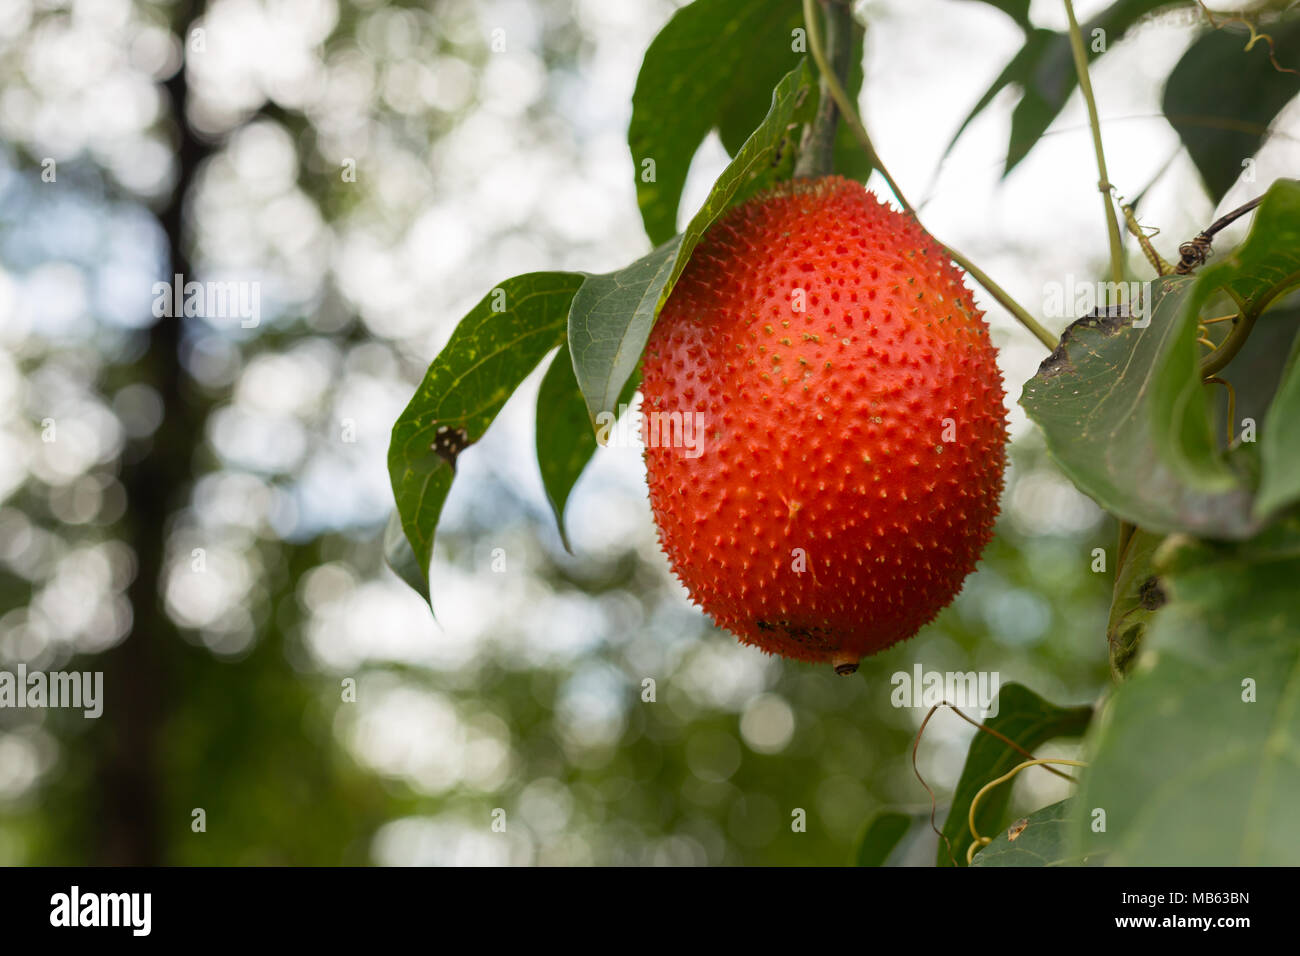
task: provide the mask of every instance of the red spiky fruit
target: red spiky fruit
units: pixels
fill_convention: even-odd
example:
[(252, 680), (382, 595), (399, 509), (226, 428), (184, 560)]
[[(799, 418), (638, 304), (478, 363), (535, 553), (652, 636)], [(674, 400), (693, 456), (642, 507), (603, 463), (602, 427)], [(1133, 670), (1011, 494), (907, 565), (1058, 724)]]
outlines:
[(988, 330), (958, 269), (912, 216), (893, 211), (855, 182), (836, 176), (785, 183), (731, 210), (703, 237), (650, 335), (643, 362), (642, 429), (651, 503), (662, 547), (689, 594), (719, 625), (768, 652), (806, 661), (831, 661), (840, 672), (852, 672), (859, 659), (913, 635), (955, 597), (991, 536), (1003, 483), (1006, 423), (1002, 384)]

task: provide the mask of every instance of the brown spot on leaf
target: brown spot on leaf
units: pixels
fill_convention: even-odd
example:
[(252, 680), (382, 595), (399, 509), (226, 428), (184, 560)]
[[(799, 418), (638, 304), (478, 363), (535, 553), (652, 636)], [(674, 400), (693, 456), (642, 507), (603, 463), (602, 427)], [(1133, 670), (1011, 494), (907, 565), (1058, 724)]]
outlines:
[(1159, 579), (1154, 575), (1149, 577), (1140, 585), (1138, 593), (1140, 605), (1145, 609), (1153, 611), (1158, 609), (1167, 603), (1167, 597), (1162, 588)]
[(1075, 372), (1075, 366), (1069, 357), (1068, 350), (1080, 333), (1089, 330), (1095, 330), (1105, 337), (1113, 336), (1131, 325), (1132, 317), (1126, 304), (1094, 310), (1091, 314), (1079, 318), (1065, 330), (1056, 349), (1039, 365), (1038, 376), (1046, 378), (1067, 372)]
[(438, 427), (431, 449), (454, 468), (459, 454), (472, 443), (465, 428), (443, 425)]

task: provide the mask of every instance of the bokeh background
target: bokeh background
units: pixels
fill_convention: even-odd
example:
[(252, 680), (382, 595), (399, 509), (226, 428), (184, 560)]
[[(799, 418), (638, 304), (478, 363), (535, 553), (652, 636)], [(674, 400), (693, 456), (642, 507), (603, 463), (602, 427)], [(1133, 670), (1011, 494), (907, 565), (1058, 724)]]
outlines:
[[(568, 511), (574, 554), (561, 548), (532, 455), (534, 376), (482, 441), (463, 455), (440, 531), (432, 578), (437, 618), (382, 564), (381, 536), (392, 502), (384, 461), (390, 426), (461, 314), (506, 276), (538, 269), (616, 269), (645, 252), (625, 135), (639, 57), (678, 4), (659, 0), (7, 0), (0, 4), (0, 667), (105, 672), (105, 714), (0, 710), (0, 864), (835, 864), (847, 861), (862, 825), (883, 807), (928, 814), (930, 802), (912, 772), (910, 747), (925, 710), (889, 706), (890, 675), (912, 669), (996, 672), (1062, 704), (1095, 701), (1108, 682), (1104, 630), (1112, 576), (1093, 572), (1093, 548), (1113, 549), (1116, 528), (1055, 469), (1015, 402), (1044, 350), (980, 291), (1005, 373), (1014, 445), (998, 535), (957, 601), (916, 639), (866, 662), (856, 677), (766, 657), (714, 628), (688, 601), (656, 547), (637, 448), (600, 449)], [(1077, 93), (1026, 161), (1001, 179), (1015, 90), (1005, 90), (940, 162), (951, 134), (1023, 41), (1016, 24), (991, 6), (965, 0), (871, 0), (856, 7), (868, 27), (862, 111), (883, 156), (929, 226), (1040, 314), (1047, 283), (1098, 275), (1107, 251), (1085, 114)], [(1159, 104), (1162, 81), (1194, 36), (1191, 4), (1177, 4), (1118, 43), (1093, 68), (1113, 180), (1129, 195), (1150, 186), (1142, 211), (1166, 257), (1215, 215)], [(189, 278), (260, 283), (262, 323), (152, 317), (152, 284), (179, 272)], [(942, 801), (957, 779), (972, 729), (948, 713), (928, 725), (917, 764)], [(727, 160), (713, 137), (696, 156), (681, 213), (689, 217)], [(1295, 136), (1271, 137), (1256, 161), (1259, 184), (1300, 167)], [(1029, 772), (1016, 785), (1017, 805), (1035, 807), (1064, 795), (1060, 780)], [(935, 838), (919, 828), (903, 860), (932, 862)], [(1064, 29), (1060, 3), (1033, 2), (1035, 24)], [(1242, 182), (1220, 204), (1227, 210), (1257, 193)], [(1294, 101), (1276, 128), (1300, 128)], [(807, 832), (791, 832), (794, 810), (807, 812)], [(642, 701), (644, 679), (656, 680), (656, 701)], [(1078, 2), (1081, 20), (1105, 4)]]

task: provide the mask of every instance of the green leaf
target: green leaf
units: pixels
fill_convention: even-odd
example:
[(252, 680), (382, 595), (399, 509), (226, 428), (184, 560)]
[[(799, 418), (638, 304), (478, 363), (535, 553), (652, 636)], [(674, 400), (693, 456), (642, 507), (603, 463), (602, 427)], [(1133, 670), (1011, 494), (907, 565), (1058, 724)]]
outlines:
[(1069, 326), (1059, 346), (1026, 385), (1020, 402), (1043, 429), (1050, 452), (1075, 485), (1112, 513), (1154, 533), (1188, 532), (1210, 537), (1241, 539), (1259, 530), (1262, 511), (1252, 507), (1249, 481), (1220, 450), (1200, 372), (1201, 352), (1195, 340), (1198, 317), (1217, 295), (1227, 294), (1251, 320), (1300, 280), (1300, 180), (1279, 180), (1266, 193), (1245, 242), (1196, 276), (1157, 279), (1149, 326), (1140, 329), (1125, 315), (1090, 316)]
[[(1271, 123), (1287, 103), (1300, 92), (1300, 73), (1279, 71), (1270, 60), (1270, 45), (1259, 41), (1248, 50), (1249, 33), (1241, 24), (1228, 24), (1199, 38), (1184, 54), (1167, 79), (1162, 108), (1196, 166), (1214, 202), (1218, 202), (1241, 176), (1245, 160), (1258, 152)], [(1264, 28), (1273, 39), (1281, 67), (1300, 70), (1300, 60), (1295, 54), (1300, 47), (1300, 20), (1270, 24)]]
[[(1242, 433), (1244, 420), (1249, 418), (1256, 424), (1256, 440), (1270, 418), (1270, 408), (1288, 366), (1288, 358), (1300, 344), (1300, 301), (1295, 305), (1275, 306), (1268, 312), (1268, 321), (1258, 322), (1240, 351), (1232, 360), (1229, 371), (1220, 375), (1229, 379), (1233, 387), (1234, 436)], [(1228, 412), (1228, 390), (1219, 386), (1211, 392), (1216, 434), (1225, 434)]]
[[(1300, 622), (1296, 618), (1295, 586), (1300, 577), (1300, 520), (1293, 516), (1253, 542), (1162, 549), (1157, 562), (1172, 599), (1153, 621), (1130, 677), (1115, 692), (1089, 736), (1086, 747), (1089, 763), (1077, 799), (1082, 812), (1072, 828), (1074, 853), (1110, 852), (1110, 861), (1122, 865), (1300, 865), (1300, 649)], [(1105, 829), (1094, 831), (1101, 810)]]
[[(1008, 175), (1027, 155), (1045, 133), (1077, 87), (1076, 70), (1067, 34), (1053, 32), (1045, 38), (1036, 30), (1027, 38), (1024, 58), (1012, 59), (1023, 71), (1018, 80), (1022, 88), (1022, 96), (1012, 112), (1008, 149), (1002, 176)], [(1087, 60), (1092, 61), (1096, 57), (1089, 47)]]
[[(1055, 738), (1081, 736), (1093, 713), (1090, 707), (1061, 708), (1048, 702), (1021, 684), (1012, 683), (1002, 686), (998, 699), (998, 714), (982, 722), (1029, 752)], [(994, 736), (978, 731), (973, 739), (942, 832), (948, 843), (940, 841), (937, 860), (939, 866), (954, 865), (948, 854), (948, 844), (959, 866), (965, 866), (967, 849), (973, 841), (969, 826), (970, 805), (976, 794), (984, 785), (1008, 772), (1027, 758)], [(1001, 826), (1012, 788), (1008, 785), (992, 789), (981, 801), (976, 811), (976, 826), (983, 835)]]
[[(1265, 194), (1244, 242), (1221, 260), (1202, 270), (1197, 282), (1207, 297), (1217, 291), (1226, 292), (1245, 316), (1254, 320), (1300, 283), (1300, 180), (1285, 179), (1276, 181)], [(1297, 444), (1292, 438), (1294, 417), (1300, 409), (1300, 386), (1294, 351), (1265, 418), (1260, 443), (1262, 471), (1259, 493), (1252, 512), (1260, 520), (1300, 495)], [(1257, 370), (1246, 368), (1243, 363), (1260, 331), (1256, 331), (1241, 354), (1227, 367), (1229, 380), (1236, 379), (1245, 397), (1256, 384)], [(1294, 310), (1273, 310), (1269, 320), (1291, 324), (1297, 316)], [(1249, 414), (1244, 405), (1239, 412)]]
[(976, 854), (971, 865), (977, 867), (1026, 867), (1078, 865), (1081, 861), (1068, 853), (1070, 826), (1074, 808), (1072, 800), (1067, 799), (1039, 810), (1015, 822)]
[(1198, 309), (1197, 279), (1169, 276), (1155, 281), (1154, 303), (1147, 327), (1138, 329), (1129, 315), (1087, 316), (1067, 328), (1058, 347), (1025, 386), (1020, 402), (1031, 418), (1043, 428), (1050, 453), (1077, 487), (1110, 512), (1152, 532), (1186, 531), (1224, 537), (1245, 537), (1257, 527), (1250, 514), (1250, 493), (1240, 478), (1223, 462), (1212, 434), (1206, 391), (1200, 383), (1196, 324)]
[(1300, 283), (1300, 179), (1279, 179), (1272, 184), (1255, 212), (1250, 231), (1242, 244), (1201, 271), (1198, 280), (1204, 299), (1220, 288), (1232, 297), (1245, 316), (1254, 317), (1262, 313), (1282, 295)]
[(855, 865), (861, 867), (877, 867), (885, 865), (890, 855), (910, 829), (913, 823), (913, 817), (907, 814), (895, 812), (885, 812), (876, 816), (867, 826), (859, 839), (854, 856)]
[(1122, 562), (1116, 577), (1107, 628), (1107, 636), (1112, 674), (1121, 678), (1127, 671), (1151, 618), (1165, 603), (1166, 597), (1153, 565), (1154, 553), (1165, 537), (1139, 528), (1134, 531), (1121, 558)]
[(537, 401), (535, 439), (537, 459), (545, 491), (555, 517), (562, 542), (566, 550), (571, 550), (564, 521), (564, 512), (569, 494), (597, 447), (595, 434), (589, 426), (586, 405), (576, 381), (568, 348), (564, 345), (560, 347), (541, 383)]
[[(1024, 95), (1013, 112), (1010, 138), (1004, 174), (1009, 173), (1029, 152), (1060, 113), (1077, 86), (1077, 75), (1068, 33), (1056, 33), (1047, 44), (1029, 38), (1041, 52), (1030, 63), (1023, 81)], [(1120, 0), (1079, 26), (1089, 64), (1116, 44), (1135, 23), (1152, 11), (1168, 5), (1169, 0)], [(1098, 50), (1095, 38), (1103, 39), (1104, 47)]]
[(590, 429), (595, 429), (598, 414), (615, 411), (615, 399), (623, 384), (636, 368), (655, 320), (667, 296), (665, 291), (677, 277), (673, 275), (684, 237), (678, 236), (621, 270), (588, 278), (575, 295), (569, 317), (568, 339), (577, 381), (584, 397)]
[(1295, 343), (1280, 385), (1264, 422), (1260, 443), (1262, 473), (1260, 486), (1255, 506), (1255, 513), (1263, 518), (1300, 498), (1300, 440), (1298, 440), (1296, 423), (1300, 421), (1300, 336)]
[(1027, 91), (1034, 71), (1060, 35), (1050, 30), (1031, 29), (1027, 34), (1024, 46), (1017, 53), (976, 103), (955, 132), (944, 151), (942, 159), (946, 159), (971, 122), (986, 109), (997, 95), (1008, 86), (1014, 83), (1018, 84)]
[[(589, 423), (586, 404), (577, 385), (567, 345), (560, 347), (544, 377), (538, 394), (536, 424), (536, 452), (544, 488), (553, 511), (564, 548), (571, 551), (564, 520), (565, 508), (571, 491), (597, 448), (597, 438)], [(630, 405), (639, 382), (639, 373), (629, 378), (619, 399), (619, 409)]]
[(423, 597), (427, 602), (431, 602), (428, 576), (422, 569), (413, 549), (403, 530), (399, 513), (395, 510), (390, 516), (385, 529), (383, 541), (383, 553), (387, 564), (404, 582)]
[(464, 448), (479, 440), (514, 390), (547, 353), (563, 342), (569, 307), (584, 277), (574, 273), (532, 273), (509, 279), (482, 299), (458, 325), (446, 347), (436, 356), (415, 394), (393, 427), (388, 457), (389, 472), (402, 529), (414, 555), (418, 576), (399, 548), (386, 542), (385, 555), (398, 555), (394, 570), (429, 599), (428, 577), (436, 527), (454, 476), (455, 459)]
[(779, 81), (767, 115), (716, 182), (708, 198), (681, 236), (675, 237), (620, 271), (588, 277), (574, 297), (569, 320), (568, 340), (577, 379), (593, 424), (600, 413), (613, 411), (624, 384), (636, 368), (655, 319), (704, 233), (725, 211), (781, 178), (788, 178), (794, 160), (800, 124), (810, 121), (816, 102), (815, 87), (807, 62), (802, 62)]
[[(963, 122), (944, 154), (945, 159), (968, 124), (988, 106), (1001, 90), (1013, 83), (1021, 87), (1022, 95), (1013, 112), (1010, 138), (1003, 176), (1007, 175), (1032, 149), (1058, 115), (1077, 86), (1077, 76), (1068, 33), (1030, 28), (1027, 18), (1016, 18), (1027, 31), (1025, 44), (981, 98)], [(1153, 10), (1168, 4), (1168, 0), (1120, 0), (1080, 26), (1089, 63), (1112, 47), (1134, 23)], [(1104, 49), (1095, 49), (1094, 37), (1099, 29), (1105, 43)], [(1019, 5), (994, 3), (1010, 12)]]
[[(769, 93), (790, 69), (798, 67), (801, 55), (793, 50), (792, 30), (803, 25), (800, 4), (789, 0), (697, 0), (677, 11), (651, 43), (644, 56), (633, 97), (628, 139), (637, 178), (637, 198), (647, 234), (655, 245), (665, 244), (675, 233), (679, 201), (691, 162), (705, 136), (716, 127), (727, 150), (734, 155), (765, 115)], [(654, 160), (655, 180), (646, 182), (644, 161)]]

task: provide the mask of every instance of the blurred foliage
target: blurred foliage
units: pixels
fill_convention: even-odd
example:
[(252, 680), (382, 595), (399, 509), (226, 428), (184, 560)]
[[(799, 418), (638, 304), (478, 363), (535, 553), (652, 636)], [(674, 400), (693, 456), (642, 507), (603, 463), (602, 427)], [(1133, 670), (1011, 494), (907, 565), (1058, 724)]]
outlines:
[(1294, 58), (1300, 47), (1300, 17), (1269, 26), (1261, 42), (1258, 32), (1242, 21), (1229, 20), (1204, 35), (1187, 51), (1168, 77), (1162, 108), (1199, 171), (1212, 198), (1218, 202), (1236, 182), (1264, 140), (1280, 111), (1300, 92), (1300, 61), (1281, 63), (1276, 54)]

